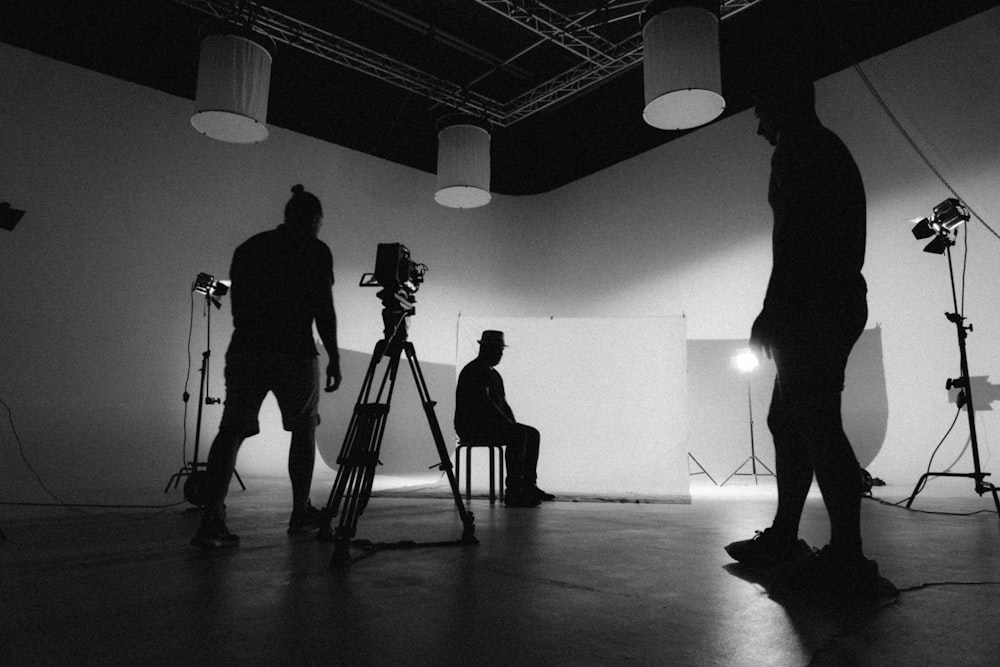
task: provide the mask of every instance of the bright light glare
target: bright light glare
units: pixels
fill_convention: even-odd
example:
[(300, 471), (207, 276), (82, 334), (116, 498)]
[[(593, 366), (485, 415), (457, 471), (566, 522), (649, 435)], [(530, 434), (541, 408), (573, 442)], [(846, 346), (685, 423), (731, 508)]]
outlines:
[(757, 358), (751, 349), (743, 349), (735, 357), (736, 368), (741, 372), (747, 373), (752, 371), (757, 367), (759, 363)]

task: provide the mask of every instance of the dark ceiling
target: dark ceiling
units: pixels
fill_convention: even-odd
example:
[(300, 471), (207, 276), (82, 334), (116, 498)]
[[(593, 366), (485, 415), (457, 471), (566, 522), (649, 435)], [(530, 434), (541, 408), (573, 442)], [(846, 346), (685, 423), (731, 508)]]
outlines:
[[(5, 0), (0, 3), (0, 41), (65, 62), (193, 100), (196, 86), (200, 30), (213, 20), (236, 12), (242, 22), (250, 14), (256, 28), (275, 40), (267, 123), (433, 173), (436, 168), (436, 120), (457, 109), (488, 118), (492, 124), (492, 191), (518, 195), (546, 192), (655, 147), (683, 134), (653, 129), (643, 122), (640, 14), (646, 0), (267, 0)], [(723, 94), (728, 104), (724, 116), (749, 108), (752, 90), (762, 78), (793, 65), (815, 80), (997, 5), (1000, 0), (721, 0), (720, 36)]]

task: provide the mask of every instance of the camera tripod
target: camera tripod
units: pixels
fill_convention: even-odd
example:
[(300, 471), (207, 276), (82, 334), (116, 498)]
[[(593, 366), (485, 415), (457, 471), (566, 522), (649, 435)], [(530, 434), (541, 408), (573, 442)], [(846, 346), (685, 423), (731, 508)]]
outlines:
[(959, 311), (951, 252), (951, 246), (955, 244), (951, 237), (940, 237), (945, 244), (948, 261), (955, 312), (945, 314), (946, 318), (956, 326), (960, 360), (960, 377), (946, 380), (946, 389), (959, 388), (957, 403), (959, 411), (964, 406), (967, 412), (974, 471), (969, 473), (956, 473), (948, 471), (938, 472), (928, 472), (921, 476), (905, 506), (909, 508), (930, 477), (968, 477), (975, 481), (975, 492), (981, 496), (990, 491), (999, 516), (1000, 514), (1000, 500), (996, 486), (984, 480), (990, 473), (982, 473), (975, 420), (975, 414), (966, 348), (966, 339), (972, 328), (971, 324), (965, 325), (965, 318)]
[[(383, 312), (383, 318), (386, 323), (386, 337), (376, 344), (337, 462), (339, 469), (327, 503), (324, 508), (318, 540), (335, 543), (331, 564), (333, 568), (351, 563), (350, 548), (360, 518), (369, 501), (376, 467), (380, 464), (379, 455), (401, 356), (404, 352), (414, 378), (440, 460), (435, 466), (446, 473), (463, 526), (462, 536), (459, 541), (418, 544), (409, 542), (397, 543), (397, 547), (440, 546), (476, 544), (474, 518), (464, 505), (441, 430), (434, 411), (435, 402), (430, 399), (426, 383), (418, 362), (413, 344), (406, 339), (406, 318), (410, 313), (398, 312)], [(377, 392), (373, 394), (376, 371), (384, 357), (387, 361)], [(336, 530), (332, 530), (330, 524), (339, 511), (340, 517)], [(374, 545), (373, 548), (388, 548), (393, 545)]]

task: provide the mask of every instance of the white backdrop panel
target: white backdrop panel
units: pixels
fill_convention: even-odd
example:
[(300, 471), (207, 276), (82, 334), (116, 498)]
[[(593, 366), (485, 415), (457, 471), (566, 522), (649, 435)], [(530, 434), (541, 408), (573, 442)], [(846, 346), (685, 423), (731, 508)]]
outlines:
[(679, 501), (689, 500), (687, 468), (686, 330), (683, 316), (648, 318), (510, 318), (458, 317), (456, 374), (478, 354), (478, 341), (484, 329), (504, 330), (508, 347), (497, 369), (503, 376), (508, 399), (519, 422), (534, 426), (541, 431), (541, 450), (538, 468), (539, 486), (556, 494), (621, 498), (642, 497)]

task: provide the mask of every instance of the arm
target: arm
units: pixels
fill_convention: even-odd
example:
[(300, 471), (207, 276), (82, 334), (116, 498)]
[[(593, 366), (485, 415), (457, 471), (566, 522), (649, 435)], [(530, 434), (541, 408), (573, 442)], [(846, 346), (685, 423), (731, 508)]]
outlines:
[(325, 296), (315, 319), (318, 333), (328, 354), (329, 359), (326, 371), (326, 392), (332, 392), (339, 388), (342, 378), (340, 367), (339, 350), (337, 339), (336, 312), (334, 308), (331, 288), (326, 290)]
[(504, 422), (517, 423), (513, 412), (503, 395), (495, 397), (492, 394), (489, 387), (484, 387), (486, 404), (489, 405), (496, 414), (497, 419)]
[(337, 338), (337, 323), (332, 292), (333, 280), (332, 257), (327, 248), (324, 264), (324, 275), (317, 293), (314, 314), (317, 331), (329, 357), (326, 373), (326, 382), (325, 391), (332, 392), (339, 388), (342, 378), (340, 367), (339, 350)]

